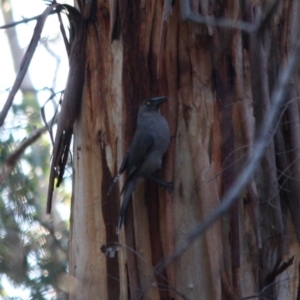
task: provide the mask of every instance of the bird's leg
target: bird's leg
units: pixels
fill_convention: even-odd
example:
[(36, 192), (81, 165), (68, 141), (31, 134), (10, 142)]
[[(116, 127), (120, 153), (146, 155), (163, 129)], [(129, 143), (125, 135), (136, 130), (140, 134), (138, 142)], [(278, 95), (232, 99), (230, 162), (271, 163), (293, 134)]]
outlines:
[(152, 177), (148, 178), (156, 182), (167, 189), (168, 191), (172, 192), (174, 191), (173, 182), (166, 182), (158, 179), (154, 177)]

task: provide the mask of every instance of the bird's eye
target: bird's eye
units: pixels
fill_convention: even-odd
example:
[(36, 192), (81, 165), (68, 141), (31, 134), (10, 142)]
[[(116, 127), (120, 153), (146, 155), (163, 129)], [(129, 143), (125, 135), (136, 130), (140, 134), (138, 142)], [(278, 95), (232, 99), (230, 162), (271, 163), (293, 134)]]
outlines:
[(147, 101), (146, 103), (148, 107), (149, 106), (151, 105), (151, 101)]

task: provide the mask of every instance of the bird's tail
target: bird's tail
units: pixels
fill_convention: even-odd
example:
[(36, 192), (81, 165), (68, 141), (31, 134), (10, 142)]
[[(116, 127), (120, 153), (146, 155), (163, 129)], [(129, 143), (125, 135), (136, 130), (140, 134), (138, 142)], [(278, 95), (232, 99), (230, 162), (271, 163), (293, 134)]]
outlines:
[(119, 214), (117, 227), (116, 232), (119, 235), (120, 230), (124, 221), (125, 217), (131, 198), (132, 193), (135, 187), (137, 182), (137, 178), (132, 178), (128, 183), (125, 190), (122, 203)]
[(120, 174), (117, 174), (114, 178), (112, 183), (111, 184), (107, 193), (107, 197), (108, 195), (109, 197), (110, 193), (118, 181), (120, 176)]

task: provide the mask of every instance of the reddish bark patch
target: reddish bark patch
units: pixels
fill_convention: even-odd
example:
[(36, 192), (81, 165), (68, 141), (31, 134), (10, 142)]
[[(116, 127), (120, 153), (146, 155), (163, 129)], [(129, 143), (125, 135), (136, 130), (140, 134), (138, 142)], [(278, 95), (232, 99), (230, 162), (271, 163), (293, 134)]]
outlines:
[[(216, 76), (216, 88), (219, 101), (219, 105), (221, 113), (221, 133), (222, 139), (221, 143), (222, 165), (223, 169), (222, 174), (222, 193), (224, 194), (232, 185), (235, 179), (235, 170), (234, 141), (233, 118), (232, 113), (233, 101), (232, 103), (233, 77), (234, 77), (230, 55), (225, 53), (221, 57), (217, 65)], [(232, 268), (233, 284), (236, 294), (238, 294), (239, 287), (238, 280), (238, 272), (237, 270), (240, 266), (240, 247), (239, 224), (239, 217), (238, 202), (235, 202), (230, 211), (230, 233), (231, 255)]]
[[(113, 180), (107, 164), (105, 149), (101, 147), (102, 169), (103, 173), (101, 190), (102, 196), (102, 207), (103, 217), (105, 225), (106, 235), (107, 240), (106, 241), (108, 246), (112, 243), (117, 242), (116, 230), (117, 218), (118, 214), (119, 204), (118, 197), (119, 199), (118, 190), (116, 188), (111, 191), (110, 195), (106, 195), (109, 187)], [(119, 277), (120, 279), (118, 257), (117, 255), (111, 258), (109, 257), (106, 258), (107, 278), (107, 283), (108, 299), (114, 300), (120, 298), (120, 286)]]

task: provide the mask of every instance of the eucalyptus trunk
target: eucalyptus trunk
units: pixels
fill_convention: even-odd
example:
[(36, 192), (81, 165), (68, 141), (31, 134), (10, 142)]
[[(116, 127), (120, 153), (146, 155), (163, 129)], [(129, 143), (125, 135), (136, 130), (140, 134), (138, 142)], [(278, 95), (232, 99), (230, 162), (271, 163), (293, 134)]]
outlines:
[[(285, 67), (299, 37), (299, 5), (297, 0), (282, 1), (270, 9), (273, 1), (221, 0), (172, 1), (94, 0), (90, 8), (79, 5), (87, 18), (86, 74), (81, 114), (74, 127), (74, 151), (73, 156), (74, 174), (70, 242), (70, 299), (239, 299), (250, 296), (263, 299), (299, 299), (299, 249), (300, 231), (299, 208), (300, 198), (299, 72), (293, 73), (284, 105), (273, 129), (259, 167), (229, 211), (189, 245), (184, 253), (159, 274), (153, 268), (172, 255), (173, 251), (182, 245), (187, 233), (218, 207), (225, 192), (234, 184), (248, 155), (255, 150), (255, 137), (260, 134), (262, 121), (267, 117), (272, 105), (272, 93), (278, 82), (278, 73)], [(172, 137), (171, 143), (158, 176), (165, 181), (174, 181), (174, 194), (149, 181), (141, 184), (133, 194), (132, 204), (126, 216), (125, 229), (117, 237), (116, 227), (121, 198), (120, 193), (123, 177), (108, 197), (107, 192), (133, 136), (138, 108), (142, 100), (152, 96), (168, 96), (168, 101), (161, 108), (161, 112), (168, 120)], [(187, 3), (192, 15), (232, 20), (234, 25), (228, 27), (225, 21), (217, 26), (193, 21), (183, 8)], [(258, 24), (258, 30), (246, 30), (239, 26), (241, 19), (249, 25)], [(107, 252), (118, 249), (110, 257)]]

